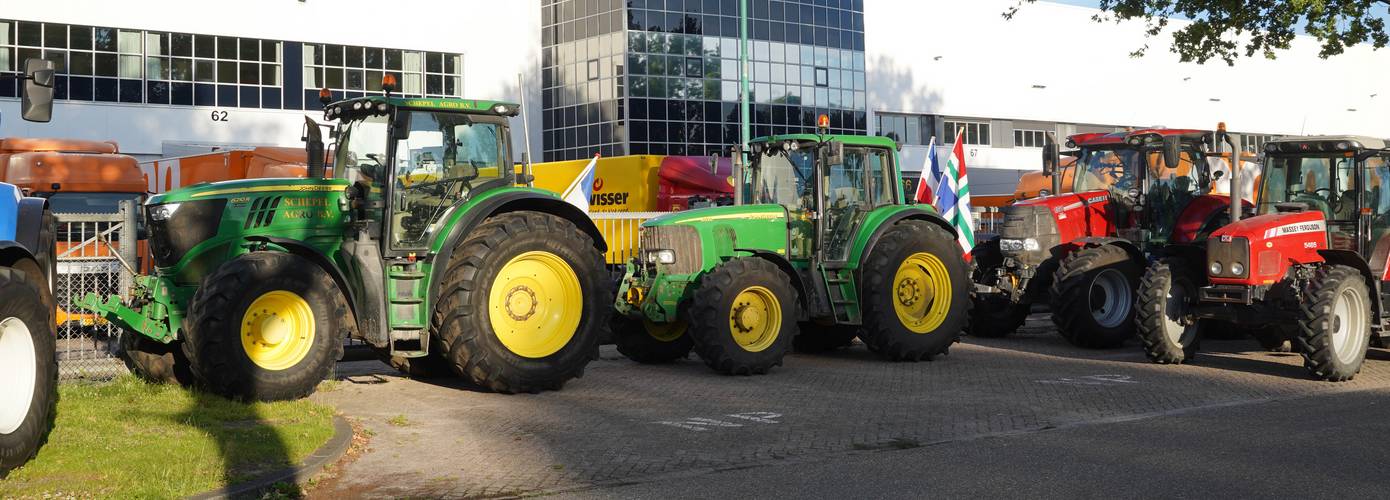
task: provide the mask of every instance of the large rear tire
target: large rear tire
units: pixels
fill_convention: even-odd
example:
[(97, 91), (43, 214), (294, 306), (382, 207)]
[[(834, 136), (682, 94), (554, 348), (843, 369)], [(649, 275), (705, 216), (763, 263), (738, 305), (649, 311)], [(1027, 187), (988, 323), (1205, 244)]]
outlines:
[(798, 332), (799, 297), (788, 276), (772, 262), (756, 257), (743, 257), (720, 264), (700, 278), (692, 297), (689, 309), (689, 333), (696, 352), (707, 366), (721, 373), (737, 375), (765, 374), (774, 366), (780, 366)]
[(251, 252), (224, 263), (205, 279), (190, 302), (183, 348), (194, 376), (209, 390), (233, 399), (269, 401), (297, 399), (311, 394), (320, 382), (327, 378), (343, 352), (343, 340), (354, 326), (351, 313), (343, 293), (328, 273), (306, 258), (282, 252)]
[(53, 303), (44, 301), (40, 290), (46, 285), (42, 276), (31, 276), (17, 269), (0, 268), (0, 382), (0, 443), (0, 478), (31, 459), (45, 442), (52, 427), (58, 395), (57, 390), (58, 367), (56, 357), (56, 335)]
[(1112, 348), (1120, 346), (1135, 334), (1134, 315), (1135, 291), (1142, 268), (1124, 249), (1114, 245), (1103, 245), (1075, 250), (1060, 263), (1051, 291), (1051, 305), (1052, 319), (1065, 339), (1074, 345), (1085, 348)]
[(683, 322), (656, 324), (646, 320), (636, 320), (621, 316), (614, 316), (613, 321), (616, 347), (619, 352), (630, 360), (644, 364), (662, 364), (686, 358), (693, 349), (692, 337), (687, 333), (688, 324)]
[(1370, 339), (1371, 306), (1369, 290), (1363, 277), (1356, 268), (1340, 265), (1328, 265), (1319, 268), (1308, 286), (1298, 323), (1301, 331), (1295, 342), (1305, 361), (1305, 366), (1315, 378), (1335, 382), (1351, 380), (1361, 369)]
[(964, 331), (968, 317), (970, 279), (960, 249), (954, 237), (931, 222), (908, 220), (889, 228), (871, 251), (864, 267), (861, 282), (864, 323), (861, 339), (883, 358), (898, 361), (928, 360), (936, 355), (945, 353)]
[(473, 230), (455, 246), (439, 294), (432, 321), (439, 350), (455, 372), (476, 384), (500, 393), (528, 393), (561, 389), (567, 381), (582, 376), (585, 366), (596, 357), (600, 340), (605, 338), (614, 295), (602, 253), (596, 248), (591, 238), (568, 220), (550, 214), (523, 211), (495, 215)]
[(1190, 361), (1195, 357), (1199, 347), (1201, 322), (1193, 315), (1197, 300), (1200, 282), (1186, 260), (1174, 257), (1160, 259), (1150, 265), (1140, 281), (1137, 297), (1136, 330), (1145, 352), (1151, 361), (1161, 364), (1178, 364)]
[(134, 332), (127, 331), (120, 334), (121, 357), (128, 369), (138, 377), (148, 382), (173, 384), (187, 387), (192, 385), (195, 380), (187, 359), (178, 344), (164, 344)]

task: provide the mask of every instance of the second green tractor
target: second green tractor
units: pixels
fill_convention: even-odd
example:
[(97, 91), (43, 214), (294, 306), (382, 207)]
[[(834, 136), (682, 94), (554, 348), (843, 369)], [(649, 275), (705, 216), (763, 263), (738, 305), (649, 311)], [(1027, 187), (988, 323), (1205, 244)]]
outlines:
[(856, 336), (881, 357), (893, 360), (923, 360), (944, 352), (960, 337), (969, 304), (969, 275), (954, 229), (930, 206), (905, 204), (896, 143), (885, 137), (797, 134), (761, 138), (750, 142), (749, 162), (735, 165), (735, 206), (691, 210), (647, 220), (641, 228), (638, 256), (629, 264), (617, 298), (616, 339), (619, 352), (640, 363), (660, 363), (686, 357), (692, 350), (712, 369), (727, 374), (762, 374), (781, 363), (789, 350), (819, 351), (848, 346)]

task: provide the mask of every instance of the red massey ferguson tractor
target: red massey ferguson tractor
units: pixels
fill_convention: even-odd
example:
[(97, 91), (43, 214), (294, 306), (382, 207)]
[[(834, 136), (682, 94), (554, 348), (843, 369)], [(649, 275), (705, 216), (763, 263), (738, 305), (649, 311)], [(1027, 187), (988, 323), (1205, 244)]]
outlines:
[[(1254, 216), (1219, 228), (1207, 241), (1205, 278), (1210, 284), (1199, 289), (1198, 300), (1181, 300), (1169, 291), (1167, 300), (1151, 300), (1149, 304), (1169, 322), (1191, 325), (1207, 318), (1232, 322), (1243, 331), (1281, 337), (1273, 340), (1292, 340), (1313, 377), (1330, 381), (1350, 380), (1360, 369), (1371, 341), (1383, 338), (1387, 317), (1386, 284), (1390, 279), (1390, 154), (1385, 140), (1363, 137), (1321, 136), (1283, 138), (1267, 143)], [(1181, 327), (1144, 333), (1145, 346), (1151, 359), (1160, 363), (1179, 363), (1193, 358), (1197, 337)]]
[[(1134, 335), (1135, 289), (1151, 256), (1173, 253), (1199, 252), (1206, 235), (1227, 222), (1228, 196), (1210, 194), (1214, 181), (1204, 151), (1213, 134), (1197, 130), (1147, 129), (1129, 132), (1072, 135), (1066, 143), (1078, 161), (1071, 192), (1023, 201), (1006, 208), (1003, 226), (997, 238), (987, 240), (975, 249), (975, 286), (969, 334), (985, 337), (1004, 337), (1021, 326), (1033, 303), (1049, 302), (1053, 320), (1063, 337), (1074, 345), (1091, 348), (1116, 347)], [(1050, 173), (1057, 163), (1057, 148), (1050, 140), (1044, 149), (1044, 170)]]

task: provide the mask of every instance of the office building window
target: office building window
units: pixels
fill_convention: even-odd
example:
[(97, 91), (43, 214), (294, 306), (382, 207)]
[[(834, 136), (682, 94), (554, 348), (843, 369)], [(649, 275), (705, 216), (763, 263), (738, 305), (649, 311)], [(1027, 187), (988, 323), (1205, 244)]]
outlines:
[(1278, 136), (1270, 135), (1246, 134), (1240, 134), (1240, 146), (1242, 151), (1257, 153), (1262, 151), (1265, 143), (1275, 139)]
[(1045, 132), (1040, 130), (1030, 130), (1016, 129), (1014, 132), (1014, 146), (1022, 148), (1042, 148), (1045, 140)]
[[(934, 130), (932, 117), (925, 115), (885, 113), (876, 113), (877, 121), (877, 135), (890, 137), (899, 143), (905, 145), (928, 145)], [(938, 139), (938, 143), (944, 142)]]
[(397, 91), (403, 95), (433, 97), (459, 97), (462, 92), (462, 55), (456, 54), (325, 44), (305, 43), (303, 47), (305, 91), (316, 91), (325, 87), (340, 93), (380, 93), (382, 79), (385, 74), (395, 74), (400, 87)]
[(964, 145), (974, 145), (987, 146), (991, 145), (990, 124), (981, 122), (951, 121), (949, 120), (944, 122), (944, 133), (947, 138), (943, 142), (951, 142), (959, 131), (963, 130)]

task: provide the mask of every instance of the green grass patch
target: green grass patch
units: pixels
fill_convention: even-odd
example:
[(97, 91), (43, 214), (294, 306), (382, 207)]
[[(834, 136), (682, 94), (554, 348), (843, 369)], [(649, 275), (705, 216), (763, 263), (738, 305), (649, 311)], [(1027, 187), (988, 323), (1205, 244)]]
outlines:
[(56, 425), (36, 459), (0, 482), (0, 497), (151, 498), (182, 497), (247, 480), (266, 472), (298, 463), (333, 436), (332, 408), (305, 400), (286, 402), (242, 404), (217, 396), (166, 385), (147, 384), (129, 375), (104, 384), (62, 383)]

